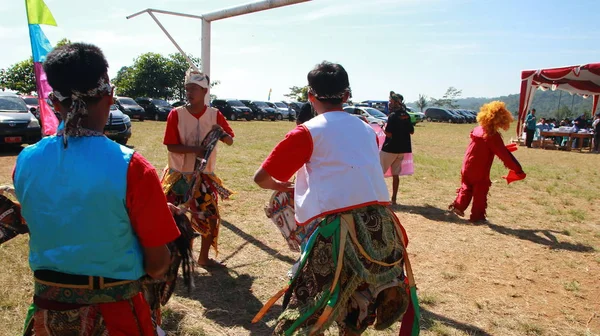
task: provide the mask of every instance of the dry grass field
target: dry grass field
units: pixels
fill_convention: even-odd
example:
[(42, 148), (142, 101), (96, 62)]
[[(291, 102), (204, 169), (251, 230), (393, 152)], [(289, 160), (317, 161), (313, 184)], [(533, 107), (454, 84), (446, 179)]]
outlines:
[[(521, 148), (514, 153), (528, 175), (527, 179), (509, 185), (501, 178), (507, 171), (496, 158), (493, 169), (488, 211), (488, 224), (476, 225), (448, 214), (446, 210), (460, 184), (459, 173), (471, 125), (424, 123), (417, 126), (413, 139), (415, 174), (401, 179), (399, 204), (394, 208), (410, 236), (409, 250), (420, 297), (422, 313), (422, 335), (600, 335), (600, 155), (584, 153)], [(209, 272), (197, 268), (195, 278), (196, 288), (190, 295), (181, 287), (165, 309), (165, 329), (172, 335), (269, 335), (281, 307), (277, 304), (261, 323), (251, 324), (250, 320), (268, 298), (285, 284), (287, 271), (298, 256), (289, 251), (279, 232), (265, 215), (263, 209), (271, 192), (261, 190), (253, 184), (251, 176), (272, 148), (294, 125), (289, 122), (231, 122), (237, 137), (233, 147), (219, 146), (217, 173), (236, 194), (232, 200), (221, 203), (223, 218), (219, 259), (227, 262), (227, 270)], [(19, 335), (32, 293), (32, 279), (27, 263), (27, 237), (23, 236), (0, 246), (0, 335)], [(134, 135), (130, 143), (160, 170), (166, 165), (166, 149), (161, 144), (165, 122), (134, 122)], [(3, 151), (0, 158), (0, 183), (9, 183), (16, 153)], [(397, 335), (399, 326), (394, 327), (377, 335)], [(504, 135), (507, 144), (514, 130)]]

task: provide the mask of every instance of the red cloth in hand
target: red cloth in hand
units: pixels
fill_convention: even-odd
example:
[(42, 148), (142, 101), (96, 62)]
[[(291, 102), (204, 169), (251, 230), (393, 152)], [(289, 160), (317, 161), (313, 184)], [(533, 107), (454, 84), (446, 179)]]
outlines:
[(509, 184), (515, 181), (521, 180), (525, 179), (526, 175), (524, 172), (517, 173), (515, 172), (516, 171), (510, 170), (507, 176), (503, 176), (503, 178), (507, 180), (507, 184)]
[(517, 144), (508, 144), (510, 145), (506, 145), (506, 148), (511, 152), (513, 152), (517, 150), (518, 149)]

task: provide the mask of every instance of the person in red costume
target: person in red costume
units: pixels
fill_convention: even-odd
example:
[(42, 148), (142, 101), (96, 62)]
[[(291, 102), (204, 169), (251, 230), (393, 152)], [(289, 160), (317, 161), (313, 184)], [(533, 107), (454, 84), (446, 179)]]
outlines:
[(518, 148), (511, 145), (505, 146), (502, 137), (498, 131), (499, 129), (508, 130), (513, 119), (512, 115), (506, 108), (504, 102), (496, 101), (483, 105), (477, 116), (478, 125), (470, 134), (471, 141), (466, 151), (461, 171), (461, 186), (457, 191), (457, 196), (453, 203), (449, 206), (449, 210), (462, 217), (469, 204), (473, 200), (470, 219), (471, 222), (481, 222), (486, 220), (487, 196), (491, 184), (490, 171), (495, 155), (499, 158), (510, 171), (508, 175), (504, 177), (508, 183), (527, 177), (520, 164), (511, 152)]

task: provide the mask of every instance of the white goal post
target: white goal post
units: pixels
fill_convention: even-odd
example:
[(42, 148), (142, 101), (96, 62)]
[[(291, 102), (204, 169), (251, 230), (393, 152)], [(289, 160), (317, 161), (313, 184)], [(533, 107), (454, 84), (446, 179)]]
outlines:
[[(147, 12), (178, 50), (185, 58), (191, 67), (198, 70), (188, 56), (173, 38), (156, 17), (154, 13), (166, 14), (202, 20), (201, 57), (201, 67), (204, 74), (210, 77), (211, 57), (211, 22), (228, 18), (281, 7), (311, 1), (313, 0), (265, 0), (237, 6), (200, 15), (197, 15), (160, 10), (149, 8), (126, 17), (127, 20)], [(210, 98), (210, 87), (206, 96), (207, 104)]]

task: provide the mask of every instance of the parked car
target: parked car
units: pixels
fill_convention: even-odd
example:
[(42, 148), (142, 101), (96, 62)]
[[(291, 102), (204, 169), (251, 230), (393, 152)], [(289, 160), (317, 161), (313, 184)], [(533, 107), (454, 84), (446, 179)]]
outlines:
[(286, 109), (278, 107), (275, 103), (271, 102), (264, 102), (267, 104), (276, 111), (276, 119), (278, 120), (289, 119), (290, 117), (290, 113), (289, 109)]
[(14, 145), (29, 144), (33, 144), (40, 140), (42, 134), (40, 124), (36, 117), (30, 112), (24, 100), (15, 94), (0, 92), (0, 143)]
[(166, 101), (161, 99), (156, 99), (144, 97), (140, 98), (136, 98), (135, 100), (145, 111), (146, 118), (153, 119), (157, 121), (162, 120), (167, 120), (168, 116), (170, 112), (174, 107)]
[(275, 108), (281, 113), (282, 117), (283, 118), (291, 120), (295, 120), (296, 115), (293, 109), (290, 108), (286, 103), (282, 102), (274, 102)]
[(237, 99), (214, 99), (211, 105), (216, 108), (229, 120), (234, 121), (243, 118), (249, 121), (254, 119), (253, 111)]
[[(362, 121), (368, 124), (377, 124), (381, 126), (383, 125), (379, 124), (379, 121), (369, 121), (364, 115), (352, 114), (352, 116), (356, 117)], [(376, 118), (375, 120), (377, 120)]]
[(371, 107), (376, 109), (382, 112), (386, 115), (390, 114), (389, 113), (389, 103), (388, 101), (378, 100), (367, 100), (361, 102), (357, 104), (355, 104), (355, 106), (366, 107)]
[(252, 110), (255, 119), (260, 121), (265, 119), (269, 119), (274, 120), (276, 114), (275, 109), (272, 108), (264, 102), (262, 101), (240, 100), (242, 103)]
[(109, 139), (113, 140), (122, 145), (126, 145), (128, 141), (132, 134), (132, 129), (131, 120), (129, 116), (125, 114), (119, 109), (117, 105), (114, 104), (110, 106), (109, 117), (106, 124), (104, 128), (104, 133)]
[(465, 118), (467, 123), (471, 123), (475, 122), (475, 117), (469, 113), (468, 114), (465, 110), (459, 109), (455, 109), (451, 111), (457, 113)]
[(476, 112), (472, 110), (467, 110), (463, 109), (460, 111), (462, 111), (467, 114), (473, 117), (474, 121), (472, 122), (476, 122), (477, 114)]
[(171, 104), (172, 107), (179, 107), (187, 104), (185, 103), (187, 102), (179, 100), (181, 101), (176, 101)]
[(21, 96), (21, 97), (25, 102), (30, 112), (34, 113), (38, 110), (39, 106), (39, 102), (38, 97), (34, 96)]
[(127, 97), (117, 97), (115, 103), (120, 110), (131, 118), (136, 118), (143, 122), (146, 117), (145, 109), (139, 105), (136, 101), (131, 98)]
[(369, 116), (377, 119), (382, 121), (386, 123), (389, 117), (379, 110), (372, 107), (359, 106), (357, 107), (351, 107), (349, 108), (354, 108), (360, 111), (359, 113), (365, 115), (368, 119)]
[(297, 117), (300, 111), (300, 110), (304, 103), (300, 102), (292, 102), (287, 105), (293, 110), (294, 110), (295, 116)]
[(376, 117), (364, 110), (367, 109), (371, 109), (373, 108), (365, 107), (361, 107), (349, 106), (343, 108), (345, 112), (346, 112), (353, 115), (361, 116), (364, 118), (360, 118), (366, 121), (368, 123), (376, 123), (380, 125), (383, 125), (386, 121), (387, 123), (387, 115), (385, 119), (385, 120)]
[(465, 123), (467, 122), (466, 118), (459, 113), (451, 109), (447, 109), (447, 111), (453, 115), (454, 115), (455, 119), (455, 120), (451, 122), (461, 123)]
[(454, 123), (458, 122), (455, 115), (451, 113), (447, 110), (442, 108), (430, 107), (426, 109), (424, 113), (427, 121), (449, 122), (453, 122)]
[(424, 119), (425, 121), (425, 114), (421, 112), (417, 112), (412, 109), (412, 108), (407, 106), (406, 109), (407, 109), (407, 113), (410, 115), (412, 124), (415, 125), (419, 122), (422, 122)]

